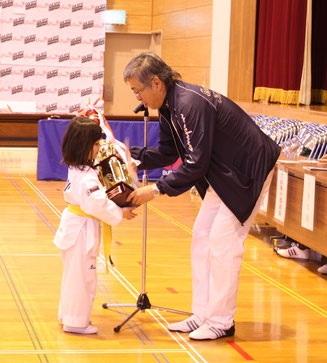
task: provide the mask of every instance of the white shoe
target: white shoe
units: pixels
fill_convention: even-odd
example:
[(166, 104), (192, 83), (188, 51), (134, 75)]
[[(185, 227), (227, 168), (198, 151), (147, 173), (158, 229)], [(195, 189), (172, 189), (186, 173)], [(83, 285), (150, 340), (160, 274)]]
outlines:
[(310, 255), (310, 250), (311, 249), (307, 248), (303, 250), (298, 247), (298, 244), (293, 242), (290, 248), (284, 249), (279, 249), (275, 252), (281, 256), (286, 258), (297, 259), (305, 259), (305, 260), (309, 259)]
[(324, 265), (320, 266), (322, 267), (319, 267), (317, 271), (323, 274), (327, 274), (327, 264)]
[(90, 325), (87, 326), (89, 327), (83, 328), (69, 327), (65, 325), (63, 327), (63, 331), (71, 333), (82, 334), (95, 334), (98, 332), (98, 328), (94, 326)]
[(168, 329), (171, 331), (184, 332), (191, 332), (195, 330), (200, 327), (203, 323), (200, 318), (199, 318), (195, 315), (193, 315), (188, 318), (180, 322), (174, 323), (168, 325)]
[(207, 322), (189, 334), (190, 339), (197, 340), (212, 340), (232, 336), (235, 334), (235, 324), (230, 328), (226, 330), (217, 328), (213, 325)]

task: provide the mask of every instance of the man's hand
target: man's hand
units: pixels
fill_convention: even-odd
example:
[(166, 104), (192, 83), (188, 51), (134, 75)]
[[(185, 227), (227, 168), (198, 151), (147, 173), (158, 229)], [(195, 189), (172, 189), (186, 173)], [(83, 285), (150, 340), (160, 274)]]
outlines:
[(140, 205), (145, 203), (153, 199), (154, 197), (152, 190), (152, 186), (150, 185), (148, 186), (142, 187), (134, 190), (127, 198), (127, 202), (129, 202), (131, 201), (133, 205)]

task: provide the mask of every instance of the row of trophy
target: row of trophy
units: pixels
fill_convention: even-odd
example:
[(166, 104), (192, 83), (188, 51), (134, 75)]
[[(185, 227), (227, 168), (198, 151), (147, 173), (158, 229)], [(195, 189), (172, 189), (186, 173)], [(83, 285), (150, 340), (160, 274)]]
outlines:
[(285, 155), (290, 158), (295, 158), (301, 156), (307, 157), (311, 159), (319, 159), (327, 153), (327, 125), (307, 122), (264, 115), (251, 115), (254, 122), (260, 127), (263, 132), (269, 136), (279, 145), (280, 145)]

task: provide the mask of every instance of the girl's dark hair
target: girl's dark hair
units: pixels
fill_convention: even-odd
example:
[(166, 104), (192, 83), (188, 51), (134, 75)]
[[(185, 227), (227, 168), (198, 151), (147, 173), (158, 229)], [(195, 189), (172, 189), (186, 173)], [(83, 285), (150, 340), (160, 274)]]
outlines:
[(102, 128), (93, 120), (84, 116), (79, 116), (73, 118), (69, 124), (64, 135), (62, 143), (62, 152), (63, 158), (62, 162), (70, 166), (75, 166), (82, 170), (83, 170), (84, 166), (92, 166), (92, 160), (89, 159), (90, 152), (92, 151), (94, 143), (100, 139), (102, 135)]
[(127, 65), (125, 69), (123, 74), (125, 82), (134, 77), (143, 84), (148, 84), (156, 76), (162, 81), (164, 82), (167, 90), (171, 86), (176, 82), (176, 80), (181, 78), (181, 75), (175, 71), (163, 61), (160, 57), (155, 54), (151, 52), (144, 52), (133, 58)]

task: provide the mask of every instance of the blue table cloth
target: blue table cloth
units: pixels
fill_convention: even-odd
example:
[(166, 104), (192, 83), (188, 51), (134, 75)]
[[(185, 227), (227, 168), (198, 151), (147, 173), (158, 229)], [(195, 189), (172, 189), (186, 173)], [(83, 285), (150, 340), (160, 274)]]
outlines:
[[(37, 170), (37, 180), (66, 180), (68, 172), (67, 166), (61, 163), (62, 158), (61, 147), (63, 136), (70, 120), (60, 119), (51, 119), (47, 120), (39, 120), (38, 125), (38, 147)], [(108, 120), (116, 139), (124, 142), (125, 138), (129, 138), (130, 146), (136, 145), (140, 146), (144, 145), (144, 121), (128, 121)], [(158, 144), (159, 124), (157, 121), (148, 121), (148, 146), (154, 146)], [(157, 180), (162, 175), (168, 172), (168, 170), (160, 169), (156, 169), (148, 172), (148, 176), (149, 180)], [(140, 178), (144, 174), (140, 170), (139, 174)]]

